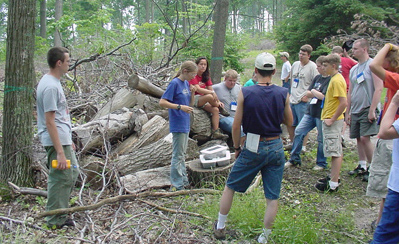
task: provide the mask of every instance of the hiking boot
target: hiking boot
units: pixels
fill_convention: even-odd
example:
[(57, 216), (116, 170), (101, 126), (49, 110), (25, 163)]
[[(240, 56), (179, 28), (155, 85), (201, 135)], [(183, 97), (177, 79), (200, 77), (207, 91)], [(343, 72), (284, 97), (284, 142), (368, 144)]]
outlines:
[(218, 108), (221, 115), (225, 116), (226, 117), (230, 116), (230, 114), (224, 107), (220, 106)]
[(349, 175), (354, 175), (358, 176), (363, 175), (368, 171), (362, 167), (361, 167), (360, 163), (354, 170), (348, 172)]
[(320, 182), (319, 182), (315, 184), (315, 188), (320, 191), (323, 192), (337, 192), (338, 190), (338, 185), (335, 189), (331, 189), (330, 186), (329, 182), (324, 183)]
[(300, 166), (298, 165), (300, 164), (289, 161), (287, 161), (284, 166), (284, 170), (285, 169), (293, 167)]
[(315, 171), (320, 171), (325, 169), (325, 168), (318, 165), (315, 166), (311, 169)]
[(221, 229), (217, 229), (217, 223), (218, 221), (216, 220), (213, 226), (214, 234), (215, 238), (219, 240), (224, 240), (226, 236), (226, 233), (225, 228)]
[[(321, 183), (326, 184), (331, 180), (330, 176), (326, 176), (328, 177), (318, 179), (318, 183)], [(338, 179), (338, 183), (340, 183), (340, 179)]]
[(56, 229), (60, 229), (64, 227), (65, 226), (69, 226), (74, 227), (75, 225), (74, 221), (70, 218), (68, 218), (64, 223), (60, 225), (56, 225)]
[(218, 129), (217, 129), (212, 132), (211, 139), (219, 139), (224, 140), (228, 139), (228, 135), (224, 134), (219, 127)]

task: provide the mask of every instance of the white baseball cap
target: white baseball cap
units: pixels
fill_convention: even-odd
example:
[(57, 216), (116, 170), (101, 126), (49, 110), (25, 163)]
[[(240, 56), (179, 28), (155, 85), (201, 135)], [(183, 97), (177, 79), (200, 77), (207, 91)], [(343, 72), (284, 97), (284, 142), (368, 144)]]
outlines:
[(272, 54), (266, 52), (259, 54), (256, 58), (255, 63), (255, 67), (260, 70), (274, 70), (276, 67), (276, 61), (275, 57)]

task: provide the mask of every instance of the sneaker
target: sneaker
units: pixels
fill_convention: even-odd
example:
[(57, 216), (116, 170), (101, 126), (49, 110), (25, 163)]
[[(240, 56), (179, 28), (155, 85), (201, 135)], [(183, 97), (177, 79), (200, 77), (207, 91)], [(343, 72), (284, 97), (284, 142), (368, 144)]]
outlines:
[(301, 153), (306, 153), (307, 151), (306, 146), (302, 146)]
[(215, 238), (219, 240), (224, 240), (226, 236), (226, 233), (225, 228), (221, 229), (217, 229), (217, 223), (218, 221), (216, 220), (213, 226), (214, 234)]
[(56, 225), (56, 229), (60, 229), (64, 227), (65, 226), (67, 226), (74, 227), (75, 225), (74, 221), (70, 218), (68, 218), (64, 223), (60, 225)]
[(226, 109), (221, 106), (218, 107), (218, 108), (221, 115), (225, 116), (226, 117), (230, 116), (230, 114)]
[[(331, 180), (330, 176), (326, 176), (328, 177), (318, 179), (318, 183), (321, 183), (326, 184)], [(338, 179), (338, 183), (340, 183), (340, 179)]]
[(298, 166), (300, 164), (296, 164), (292, 162), (288, 161), (287, 161), (284, 166), (284, 170), (285, 169)]
[(367, 182), (368, 182), (369, 177), (369, 173), (368, 168), (367, 170), (364, 174), (362, 180), (362, 181)]
[(320, 171), (325, 169), (325, 168), (318, 165), (315, 166), (311, 169), (315, 171)]
[(263, 233), (261, 233), (260, 236), (259, 236), (257, 241), (259, 242), (257, 243), (267, 244), (268, 240), (268, 237)]
[(349, 175), (363, 175), (368, 171), (362, 167), (361, 167), (360, 163), (354, 170), (348, 172)]
[(221, 130), (220, 128), (217, 129), (212, 132), (212, 134), (211, 138), (214, 139), (219, 139), (224, 140), (228, 139), (228, 135), (224, 134)]
[(338, 185), (335, 189), (331, 189), (330, 186), (329, 182), (324, 183), (320, 182), (319, 182), (315, 184), (315, 188), (320, 191), (323, 192), (337, 192), (338, 190)]

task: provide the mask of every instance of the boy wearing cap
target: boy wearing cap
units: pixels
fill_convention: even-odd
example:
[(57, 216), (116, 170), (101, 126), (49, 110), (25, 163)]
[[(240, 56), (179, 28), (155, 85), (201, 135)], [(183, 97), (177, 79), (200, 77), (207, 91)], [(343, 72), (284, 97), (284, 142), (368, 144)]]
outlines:
[[(256, 57), (255, 64), (255, 72), (258, 78), (257, 85), (242, 88), (239, 94), (237, 102), (237, 109), (232, 128), (233, 143), (235, 151), (236, 161), (230, 173), (221, 199), (218, 220), (214, 225), (214, 232), (216, 239), (225, 239), (225, 221), (232, 205), (233, 197), (235, 192), (245, 192), (258, 172), (261, 172), (267, 205), (264, 217), (264, 230), (258, 239), (258, 243), (266, 243), (276, 216), (285, 160), (283, 146), (280, 134), (282, 133), (280, 125), (282, 123), (288, 125), (292, 124), (292, 115), (289, 103), (288, 89), (272, 84), (272, 77), (275, 73), (276, 63), (275, 58), (270, 53), (261, 53)], [(247, 136), (244, 146), (240, 144), (240, 130), (241, 124)]]
[(338, 190), (339, 182), (339, 177), (343, 156), (341, 140), (341, 133), (344, 121), (344, 117), (343, 114), (347, 105), (346, 90), (346, 83), (343, 77), (338, 71), (341, 60), (339, 55), (335, 54), (330, 54), (325, 58), (323, 65), (326, 73), (331, 76), (330, 82), (326, 93), (322, 110), (321, 119), (323, 121), (322, 128), (324, 153), (325, 157), (332, 157), (331, 162), (331, 176), (321, 179), (316, 183), (315, 188), (320, 191), (334, 192)]
[(282, 86), (288, 88), (290, 93), (290, 86), (291, 86), (290, 77), (291, 65), (288, 59), (289, 59), (289, 53), (287, 52), (280, 52), (280, 58), (283, 62), (283, 64), (281, 74)]

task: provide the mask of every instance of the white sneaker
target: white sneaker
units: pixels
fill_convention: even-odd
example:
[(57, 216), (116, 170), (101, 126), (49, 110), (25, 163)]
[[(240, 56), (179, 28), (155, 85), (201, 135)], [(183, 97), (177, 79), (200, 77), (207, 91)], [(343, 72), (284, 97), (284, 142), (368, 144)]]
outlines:
[(324, 169), (324, 168), (318, 165), (317, 165), (313, 167), (312, 170), (317, 171), (325, 170)]
[(288, 161), (288, 162), (285, 163), (284, 168), (284, 169), (288, 168), (293, 167), (296, 165), (292, 163)]
[(303, 153), (307, 152), (306, 146), (302, 146), (301, 152)]
[(267, 244), (268, 240), (268, 237), (263, 233), (261, 233), (260, 236), (259, 236), (257, 241), (259, 242), (257, 243)]

